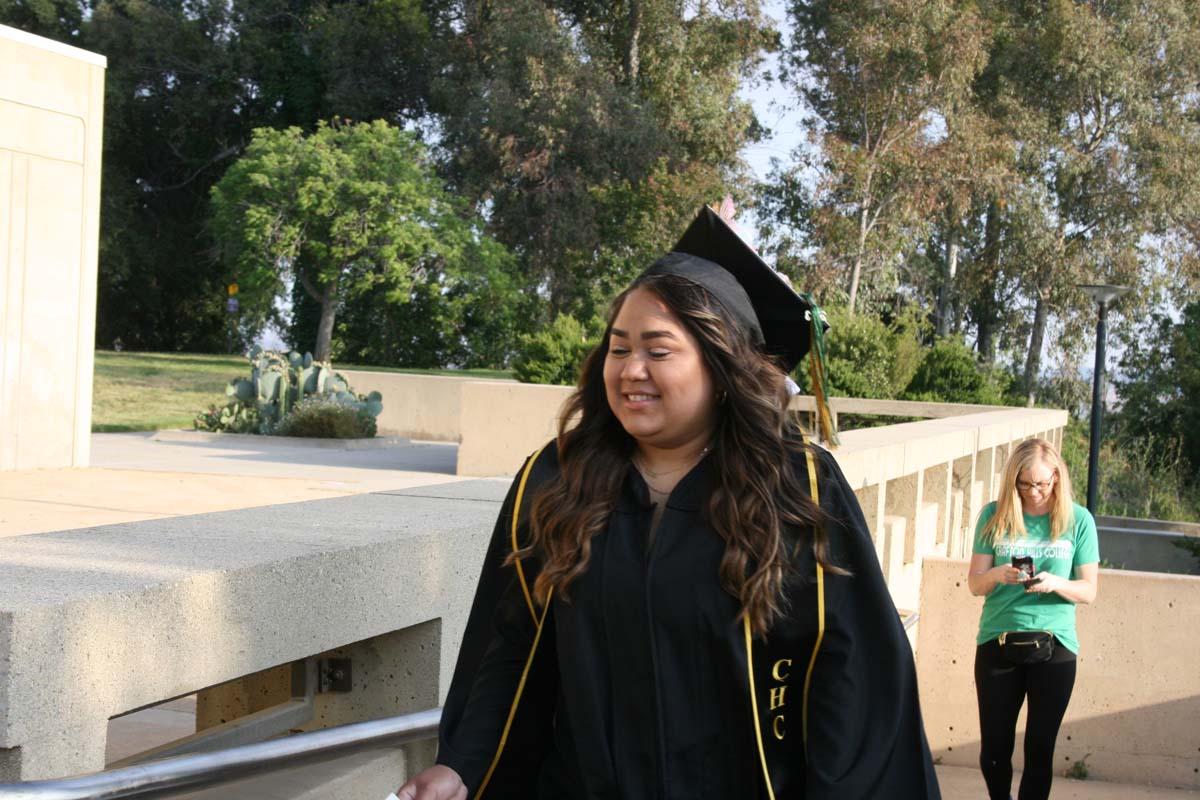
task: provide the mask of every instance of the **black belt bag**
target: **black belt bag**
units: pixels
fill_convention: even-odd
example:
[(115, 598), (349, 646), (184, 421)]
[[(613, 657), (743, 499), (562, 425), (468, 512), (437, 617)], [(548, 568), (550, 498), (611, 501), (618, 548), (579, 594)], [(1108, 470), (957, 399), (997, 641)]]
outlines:
[(1008, 631), (1001, 634), (998, 639), (1001, 653), (1007, 662), (1016, 665), (1029, 665), (1047, 662), (1052, 658), (1055, 642), (1053, 634), (1048, 631)]

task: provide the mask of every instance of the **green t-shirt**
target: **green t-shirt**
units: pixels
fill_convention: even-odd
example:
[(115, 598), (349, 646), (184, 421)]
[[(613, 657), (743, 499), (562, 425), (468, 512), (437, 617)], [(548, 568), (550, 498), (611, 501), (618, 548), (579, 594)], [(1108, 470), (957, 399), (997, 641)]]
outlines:
[[(1073, 503), (1073, 520), (1068, 529), (1055, 541), (1051, 543), (1049, 514), (1037, 516), (1024, 515), (1025, 536), (1015, 539), (1002, 538), (993, 544), (982, 541), (981, 533), (985, 524), (995, 513), (996, 503), (989, 503), (982, 511), (977, 522), (973, 553), (993, 555), (995, 565), (1010, 563), (1013, 556), (1032, 556), (1035, 573), (1049, 572), (1073, 580), (1075, 567), (1099, 562), (1098, 540), (1094, 519), (1086, 508)], [(1078, 653), (1075, 604), (1055, 593), (1026, 593), (1023, 586), (999, 584), (986, 596), (980, 621), (977, 645), (995, 639), (1006, 630), (1050, 630), (1071, 652)]]

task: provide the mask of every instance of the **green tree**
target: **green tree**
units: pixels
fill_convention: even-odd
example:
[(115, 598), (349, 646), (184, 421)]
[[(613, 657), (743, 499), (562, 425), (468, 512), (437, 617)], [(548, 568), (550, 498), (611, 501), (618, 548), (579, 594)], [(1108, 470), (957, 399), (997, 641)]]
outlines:
[[(788, 211), (797, 210), (808, 216), (817, 259), (833, 263), (844, 273), (844, 294), (850, 314), (857, 310), (863, 286), (884, 291), (894, 288), (903, 258), (923, 239), (943, 197), (935, 175), (935, 164), (947, 165), (945, 140), (931, 130), (950, 111), (956, 99), (966, 94), (986, 55), (982, 21), (971, 4), (901, 0), (867, 3), (850, 0), (796, 0), (787, 6), (795, 28), (786, 61), (791, 86), (819, 122), (812, 138), (821, 153), (815, 164), (803, 159), (794, 167), (783, 167), (774, 180), (781, 188), (808, 193), (807, 201), (795, 201), (777, 193), (771, 205), (783, 224), (794, 227), (799, 223)], [(788, 175), (813, 169), (819, 174), (815, 184)]]
[(434, 174), (425, 148), (411, 135), (383, 121), (368, 123), (333, 122), (306, 136), (299, 128), (257, 130), (245, 153), (213, 188), (213, 231), (230, 278), (240, 283), (246, 316), (263, 323), (272, 315), (275, 299), (286, 294), (289, 281), (297, 281), (321, 308), (313, 354), (319, 361), (330, 358), (336, 316), (345, 298), (384, 285), (391, 302), (405, 303), (415, 283), (428, 283), (427, 276), (435, 272), (445, 280), (472, 272), (480, 276), (503, 270), (508, 253), (480, 232), (480, 221), (461, 216), (460, 204), (447, 194)]
[(0, 22), (107, 55), (97, 326), (97, 343), (108, 347), (118, 337), (128, 348), (207, 351), (237, 347), (252, 326), (242, 324), (230, 341), (223, 267), (213, 256), (206, 231), (209, 191), (230, 163), (241, 153), (255, 128), (297, 126), (311, 131), (319, 121), (333, 116), (408, 122), (426, 114), (431, 28), (426, 11), (439, 5), (418, 0), (376, 0), (367, 4), (348, 0), (190, 0), (0, 0)]
[(4, 24), (32, 33), (65, 42), (76, 40), (83, 24), (84, 16), (91, 4), (74, 0), (0, 0), (0, 24)]
[(200, 2), (186, 10), (178, 4), (129, 0), (98, 3), (76, 43), (110, 57), (106, 75), (96, 340), (105, 348), (119, 338), (126, 348), (212, 352), (241, 347), (241, 333), (230, 343), (222, 272), (213, 262), (204, 230), (208, 189), (239, 150), (249, 131), (236, 103), (247, 92), (240, 86), (228, 40), (229, 14), (225, 4)]
[[(475, 263), (470, 270), (424, 270), (404, 292), (385, 285), (373, 286), (346, 301), (340, 310), (333, 343), (333, 360), (358, 364), (401, 365), (412, 367), (500, 368), (508, 365), (519, 348), (519, 336), (531, 311), (531, 300), (520, 292), (508, 258), (489, 271), (483, 271), (484, 263)], [(316, 312), (319, 318), (319, 305), (310, 301)], [(310, 330), (317, 330), (315, 318)]]
[(442, 62), (433, 88), (450, 186), (487, 210), (490, 231), (519, 257), (525, 290), (548, 300), (541, 324), (562, 312), (589, 319), (607, 298), (671, 244), (698, 206), (746, 188), (738, 153), (760, 130), (748, 104), (736, 94), (775, 39), (753, 0), (685, 7), (666, 0), (606, 3), (583, 0), (508, 0), (463, 4), (441, 20)]
[(1184, 309), (1178, 322), (1163, 313), (1154, 314), (1133, 334), (1126, 336), (1119, 368), (1112, 377), (1122, 406), (1113, 419), (1117, 439), (1127, 445), (1154, 442), (1161, 466), (1171, 466), (1170, 461), (1178, 456), (1185, 463), (1192, 486), (1200, 486), (1200, 389), (1200, 302), (1193, 302)]
[(994, 33), (988, 65), (976, 83), (976, 102), (1017, 143), (1012, 169), (1018, 178), (1006, 199), (1003, 247), (1020, 261), (1019, 288), (1031, 320), (1022, 326), (1023, 389), (1032, 403), (1050, 321), (1055, 320), (1057, 347), (1084, 346), (1094, 305), (1071, 287), (1077, 282), (1114, 282), (1139, 286), (1144, 301), (1163, 277), (1164, 247), (1175, 239), (1178, 228), (1193, 219), (1200, 202), (1200, 183), (1196, 170), (1181, 167), (1200, 158), (1200, 101), (1194, 89), (1200, 79), (1200, 25), (1191, 2), (1172, 0), (1148, 4), (1126, 0), (1102, 3), (1007, 1), (980, 4)]

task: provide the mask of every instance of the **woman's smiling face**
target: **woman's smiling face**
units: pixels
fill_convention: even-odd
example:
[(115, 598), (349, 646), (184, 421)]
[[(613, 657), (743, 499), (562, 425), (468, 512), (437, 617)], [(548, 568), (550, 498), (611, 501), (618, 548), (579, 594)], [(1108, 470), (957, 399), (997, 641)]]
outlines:
[(614, 320), (604, 366), (604, 378), (608, 403), (625, 430), (643, 446), (665, 449), (707, 444), (716, 426), (717, 407), (712, 376), (703, 359), (698, 342), (660, 298), (648, 289), (637, 288), (627, 296)]

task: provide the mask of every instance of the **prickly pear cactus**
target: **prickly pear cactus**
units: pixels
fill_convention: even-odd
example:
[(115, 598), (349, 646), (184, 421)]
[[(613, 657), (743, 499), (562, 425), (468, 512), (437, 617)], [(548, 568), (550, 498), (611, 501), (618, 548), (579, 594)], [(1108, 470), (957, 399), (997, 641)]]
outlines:
[[(268, 351), (255, 346), (247, 355), (251, 370), (250, 378), (235, 378), (226, 386), (226, 395), (231, 399), (224, 410), (214, 410), (202, 420), (197, 416), (196, 428), (207, 430), (232, 430), (235, 426), (240, 432), (255, 426), (259, 433), (272, 434), (298, 403), (310, 398), (330, 400), (368, 417), (373, 422), (382, 411), (382, 399), (378, 391), (365, 396), (354, 394), (347, 380), (327, 362), (314, 361), (310, 353)], [(254, 409), (254, 415), (246, 413), (246, 409)]]

